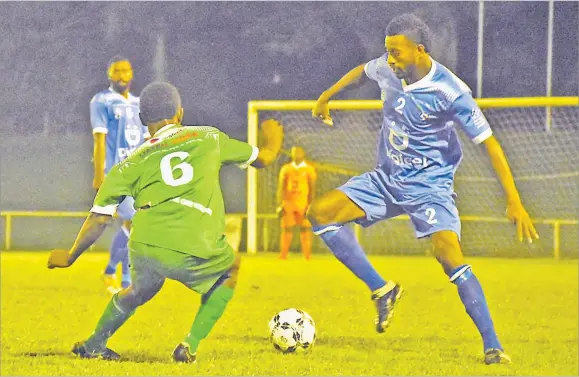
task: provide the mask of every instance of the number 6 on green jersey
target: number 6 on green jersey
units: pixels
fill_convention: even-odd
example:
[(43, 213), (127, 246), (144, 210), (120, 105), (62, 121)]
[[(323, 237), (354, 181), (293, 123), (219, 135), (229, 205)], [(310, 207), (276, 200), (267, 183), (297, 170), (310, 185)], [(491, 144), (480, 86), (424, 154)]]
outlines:
[[(193, 167), (183, 160), (189, 157), (189, 153), (182, 151), (174, 152), (166, 155), (161, 159), (160, 166), (161, 175), (163, 180), (167, 185), (174, 186), (180, 186), (189, 183), (193, 179), (194, 173)], [(171, 166), (171, 159), (178, 159), (180, 163), (174, 166)], [(179, 178), (175, 178), (175, 171), (181, 171)]]
[(114, 214), (117, 205), (123, 197), (129, 195), (134, 197), (137, 212), (133, 219), (133, 226), (130, 238), (134, 241), (178, 251), (204, 258), (209, 258), (224, 252), (228, 245), (223, 235), (225, 226), (225, 209), (219, 179), (219, 171), (224, 164), (234, 163), (245, 169), (258, 158), (259, 149), (248, 144), (231, 138), (214, 127), (168, 125), (159, 130), (130, 156), (112, 169), (96, 197), (92, 212)]

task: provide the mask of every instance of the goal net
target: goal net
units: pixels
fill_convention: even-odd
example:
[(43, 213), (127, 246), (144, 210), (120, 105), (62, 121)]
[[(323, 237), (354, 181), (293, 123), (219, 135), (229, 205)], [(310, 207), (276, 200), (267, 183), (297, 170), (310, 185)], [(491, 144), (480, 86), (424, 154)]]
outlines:
[[(466, 255), (488, 255), (510, 257), (576, 257), (579, 247), (579, 235), (577, 221), (579, 210), (579, 175), (577, 165), (577, 152), (579, 148), (579, 110), (576, 97), (553, 98), (484, 99), (478, 101), (503, 148), (511, 165), (517, 186), (528, 211), (537, 222), (536, 227), (542, 239), (530, 245), (517, 243), (515, 226), (505, 219), (505, 197), (483, 146), (474, 144), (459, 130), (464, 156), (456, 176), (457, 205), (462, 219), (462, 242)], [(248, 251), (279, 251), (279, 220), (275, 217), (277, 178), (281, 166), (289, 161), (289, 151), (292, 146), (302, 146), (307, 154), (307, 159), (317, 168), (318, 176), (316, 194), (320, 195), (346, 182), (350, 177), (372, 169), (375, 164), (376, 144), (382, 118), (380, 101), (369, 100), (330, 102), (335, 127), (329, 127), (311, 116), (312, 101), (257, 101), (249, 104), (249, 138), (256, 140), (259, 121), (272, 117), (281, 121), (286, 129), (282, 155), (272, 166), (262, 170), (250, 169), (248, 176)], [(431, 253), (428, 240), (416, 240), (410, 220), (403, 216), (376, 224), (368, 228), (356, 227), (356, 234), (368, 254), (395, 254), (406, 255)], [(314, 252), (328, 252), (325, 246), (316, 236), (313, 245)], [(299, 237), (294, 237), (294, 249), (299, 247)]]

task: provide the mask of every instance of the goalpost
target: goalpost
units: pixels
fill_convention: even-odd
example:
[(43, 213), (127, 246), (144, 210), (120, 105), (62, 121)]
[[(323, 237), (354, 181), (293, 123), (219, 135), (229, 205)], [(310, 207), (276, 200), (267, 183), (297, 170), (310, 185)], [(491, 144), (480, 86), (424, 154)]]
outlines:
[[(541, 240), (532, 245), (517, 243), (514, 227), (509, 226), (504, 213), (506, 205), (504, 195), (483, 147), (475, 145), (459, 130), (464, 156), (456, 176), (455, 190), (458, 194), (457, 204), (463, 224), (462, 240), (466, 255), (488, 255), (524, 257), (533, 256), (576, 257), (579, 246), (578, 220), (579, 194), (577, 155), (579, 148), (579, 97), (530, 97), (526, 98), (486, 98), (477, 100), (507, 155), (518, 187), (525, 204), (536, 224)], [(275, 195), (279, 170), (283, 164), (289, 161), (288, 150), (295, 145), (304, 147), (308, 159), (318, 169), (317, 196), (345, 183), (350, 177), (374, 168), (377, 136), (382, 121), (381, 100), (337, 100), (329, 102), (335, 126), (329, 127), (310, 115), (315, 102), (310, 100), (267, 100), (248, 102), (248, 142), (257, 146), (259, 121), (272, 116), (284, 124), (285, 134), (282, 155), (271, 167), (261, 170), (250, 167), (247, 173), (247, 252), (252, 254), (260, 250), (278, 250), (279, 223), (275, 215)], [(428, 242), (415, 240), (413, 231), (406, 215), (393, 220), (385, 221), (365, 229), (356, 226), (356, 235), (369, 254), (428, 254), (431, 250)], [(324, 246), (316, 239), (313, 250)]]

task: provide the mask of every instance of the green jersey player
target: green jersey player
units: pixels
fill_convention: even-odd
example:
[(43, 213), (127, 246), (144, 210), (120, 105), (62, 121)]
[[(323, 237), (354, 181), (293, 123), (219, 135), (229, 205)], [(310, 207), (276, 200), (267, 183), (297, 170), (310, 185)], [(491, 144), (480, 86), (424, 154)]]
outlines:
[(136, 210), (129, 242), (132, 285), (113, 296), (92, 334), (87, 340), (74, 345), (73, 353), (83, 358), (119, 359), (119, 355), (105, 346), (108, 340), (137, 309), (152, 298), (161, 288), (166, 278), (176, 280), (202, 295), (201, 305), (189, 333), (173, 352), (174, 360), (180, 362), (195, 362), (198, 345), (208, 334), (223, 313), (233, 294), (241, 260), (226, 241), (224, 234), (225, 219), (224, 204), (219, 179), (220, 167), (225, 164), (237, 164), (243, 168), (251, 165), (257, 168), (265, 167), (277, 158), (283, 139), (283, 128), (276, 120), (266, 120), (261, 125), (261, 145), (260, 149), (232, 138), (215, 128), (206, 126), (182, 126), (183, 110), (178, 90), (169, 83), (157, 82), (145, 87), (140, 96), (140, 118), (153, 136), (126, 159), (113, 167), (105, 179), (95, 199), (94, 204), (70, 251), (53, 250), (48, 262), (48, 268), (69, 267), (100, 236), (111, 221), (117, 207), (127, 196), (134, 197)]

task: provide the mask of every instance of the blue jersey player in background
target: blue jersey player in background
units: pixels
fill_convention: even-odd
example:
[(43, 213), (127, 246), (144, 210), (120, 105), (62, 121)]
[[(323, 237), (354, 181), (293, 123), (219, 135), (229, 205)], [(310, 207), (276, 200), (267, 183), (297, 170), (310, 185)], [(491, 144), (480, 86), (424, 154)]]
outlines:
[[(147, 131), (139, 119), (139, 98), (132, 95), (129, 91), (133, 75), (132, 67), (128, 59), (116, 55), (109, 64), (107, 72), (111, 87), (96, 94), (90, 102), (90, 117), (94, 140), (94, 173), (93, 186), (97, 191), (108, 172), (114, 165), (123, 160), (144, 141)], [(122, 280), (121, 285), (124, 289), (130, 285), (130, 277), (127, 245), (130, 228), (130, 221), (135, 212), (133, 197), (127, 197), (118, 207), (117, 214), (123, 221), (123, 225), (114, 236), (110, 249), (110, 257), (103, 276), (103, 280), (108, 291), (113, 294), (120, 290), (116, 277), (117, 264), (122, 263)]]
[(374, 170), (352, 178), (342, 186), (314, 200), (307, 212), (315, 233), (320, 236), (338, 259), (369, 287), (378, 312), (376, 323), (378, 333), (384, 332), (390, 321), (394, 307), (402, 293), (401, 287), (394, 282), (383, 279), (369, 262), (351, 229), (342, 225), (353, 221), (365, 226), (403, 214), (409, 214), (417, 238), (430, 237), (437, 258), (451, 282), (457, 286), (460, 298), (482, 337), (485, 364), (509, 363), (510, 359), (505, 353), (496, 333), (482, 288), (471, 268), (464, 260), (460, 242), (461, 224), (455, 202), (454, 175), (463, 155), (456, 128), (462, 129), (474, 143), (484, 145), (507, 197), (507, 217), (517, 225), (518, 240), (539, 238), (530, 218), (523, 206), (503, 151), (481, 111), (473, 99), (469, 87), (448, 69), (429, 56), (430, 34), (428, 27), (416, 15), (406, 14), (395, 18), (387, 25), (385, 42), (386, 54), (352, 70), (319, 97), (312, 113), (328, 124), (332, 123), (327, 102), (334, 94), (365, 75), (380, 86), (383, 103), (383, 121), (378, 143), (377, 164)]

